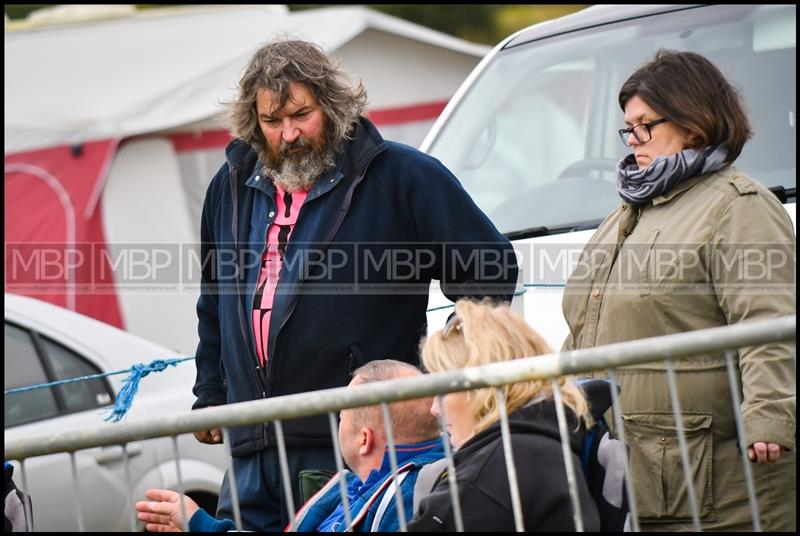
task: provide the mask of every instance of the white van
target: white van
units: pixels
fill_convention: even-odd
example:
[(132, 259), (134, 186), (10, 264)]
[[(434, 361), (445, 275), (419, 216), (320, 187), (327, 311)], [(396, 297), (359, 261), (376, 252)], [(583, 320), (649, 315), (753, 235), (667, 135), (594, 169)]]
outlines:
[[(505, 39), (475, 68), (446, 107), (420, 148), (443, 162), (456, 175), (473, 198), (503, 233), (513, 241), (521, 262), (523, 292), (517, 293), (527, 320), (542, 333), (554, 349), (559, 349), (569, 331), (560, 308), (564, 285), (585, 245), (600, 221), (621, 203), (616, 191), (615, 165), (627, 152), (616, 131), (624, 126), (617, 96), (622, 83), (639, 66), (651, 59), (658, 48), (698, 51), (717, 65), (742, 92), (755, 133), (736, 162), (736, 166), (771, 189), (783, 202), (792, 220), (796, 222), (796, 5), (682, 5), (630, 6), (595, 6), (561, 18), (531, 26)], [(438, 314), (447, 314), (446, 299), (433, 292), (430, 305)], [(442, 319), (429, 317), (431, 326), (441, 325)]]

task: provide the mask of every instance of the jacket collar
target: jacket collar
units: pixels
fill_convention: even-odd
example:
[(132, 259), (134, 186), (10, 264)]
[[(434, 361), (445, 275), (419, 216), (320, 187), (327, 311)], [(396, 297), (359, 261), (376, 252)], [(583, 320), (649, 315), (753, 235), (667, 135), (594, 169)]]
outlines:
[(364, 173), (368, 164), (374, 156), (385, 149), (385, 143), (381, 135), (370, 121), (364, 117), (360, 117), (355, 127), (351, 132), (351, 137), (345, 141), (337, 157), (334, 168), (323, 174), (309, 191), (307, 201), (323, 195), (336, 187), (343, 178), (357, 176)]
[(683, 182), (679, 184), (664, 194), (654, 197), (652, 201), (653, 206), (656, 206), (667, 203), (680, 194), (688, 190), (709, 176), (715, 173), (731, 173), (731, 165), (725, 165), (722, 169), (708, 173), (699, 175)]
[[(444, 457), (444, 452), (442, 442), (440, 438), (430, 440), (411, 444), (397, 444), (395, 448), (397, 461), (398, 466), (409, 462), (422, 455), (431, 455), (440, 457)], [(372, 485), (378, 480), (387, 474), (392, 472), (392, 467), (390, 459), (388, 446), (387, 445), (382, 461), (381, 467), (377, 470), (372, 470), (364, 483), (366, 485)]]
[(227, 163), (230, 169), (245, 167), (246, 164), (257, 161), (257, 152), (246, 142), (240, 138), (236, 138), (227, 145), (225, 151)]
[[(364, 117), (360, 117), (357, 124), (351, 133), (351, 137), (345, 141), (337, 157), (335, 167), (323, 174), (309, 190), (307, 201), (325, 194), (337, 186), (343, 178), (363, 173), (372, 157), (385, 149), (385, 141), (372, 123)], [(226, 158), (230, 169), (240, 168), (249, 171), (245, 184), (250, 187), (256, 188), (268, 195), (274, 196), (274, 186), (271, 180), (261, 172), (261, 163), (254, 148), (238, 137), (230, 142), (226, 148)]]

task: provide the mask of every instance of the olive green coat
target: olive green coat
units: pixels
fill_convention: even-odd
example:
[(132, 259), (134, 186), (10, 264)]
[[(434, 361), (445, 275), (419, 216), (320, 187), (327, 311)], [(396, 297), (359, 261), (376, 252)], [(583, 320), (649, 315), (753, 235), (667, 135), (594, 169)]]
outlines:
[[(729, 165), (718, 172), (690, 179), (639, 208), (624, 204), (606, 218), (585, 248), (564, 292), (563, 309), (570, 331), (563, 350), (569, 350), (795, 314), (795, 237), (791, 220), (774, 194)], [(697, 355), (675, 363), (679, 395), (703, 529), (753, 530), (723, 353)], [(621, 389), (624, 429), (628, 441), (633, 484), (643, 528), (657, 530), (692, 529), (692, 521), (663, 363), (631, 366), (616, 372)], [(766, 344), (740, 350), (734, 359), (747, 445), (757, 441), (775, 442), (786, 448), (777, 464), (752, 464), (764, 530), (795, 530), (795, 471), (796, 383), (793, 344)]]

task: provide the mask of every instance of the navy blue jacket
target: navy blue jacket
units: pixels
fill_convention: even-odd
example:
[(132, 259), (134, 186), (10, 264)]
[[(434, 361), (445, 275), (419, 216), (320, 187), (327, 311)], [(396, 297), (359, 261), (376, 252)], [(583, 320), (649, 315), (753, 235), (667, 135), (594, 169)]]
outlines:
[[(202, 283), (197, 307), (200, 340), (196, 354), (195, 408), (345, 386), (353, 370), (372, 359), (394, 358), (418, 365), (418, 345), (426, 330), (426, 312), (430, 280), (438, 279), (448, 299), (492, 297), (510, 301), (518, 277), (513, 248), (471, 199), (453, 175), (437, 160), (410, 147), (383, 140), (373, 125), (363, 117), (338, 155), (336, 167), (320, 177), (307, 195), (285, 251), (271, 316), (266, 371), (259, 367), (254, 346), (252, 308), (267, 230), (276, 213), (275, 190), (269, 177), (264, 177), (254, 149), (241, 140), (234, 140), (226, 149), (227, 161), (211, 181), (204, 204), (201, 233)], [(327, 415), (285, 421), (283, 427), (288, 446), (327, 446), (332, 444)], [(230, 430), (233, 454), (241, 457), (275, 445), (274, 428), (269, 424), (240, 427)]]

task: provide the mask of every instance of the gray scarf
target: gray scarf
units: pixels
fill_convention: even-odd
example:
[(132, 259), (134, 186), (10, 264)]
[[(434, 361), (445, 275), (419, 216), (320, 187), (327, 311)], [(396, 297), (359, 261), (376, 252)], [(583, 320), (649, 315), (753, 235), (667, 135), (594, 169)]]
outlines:
[(633, 205), (640, 205), (654, 198), (667, 192), (677, 185), (693, 177), (718, 170), (726, 165), (727, 149), (724, 145), (708, 147), (704, 150), (686, 149), (668, 157), (661, 156), (655, 159), (647, 168), (640, 170), (632, 153), (623, 158), (617, 165), (617, 190), (622, 199)]

